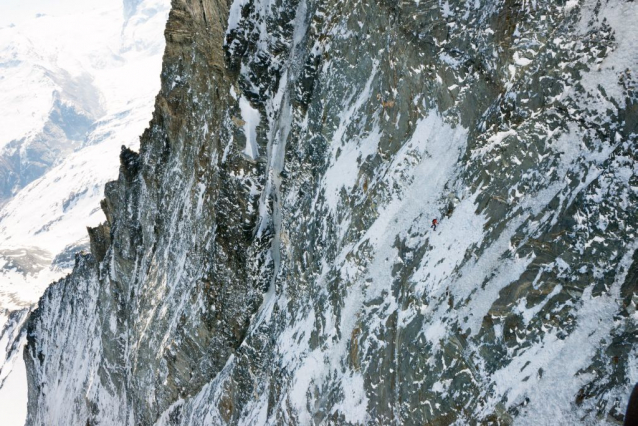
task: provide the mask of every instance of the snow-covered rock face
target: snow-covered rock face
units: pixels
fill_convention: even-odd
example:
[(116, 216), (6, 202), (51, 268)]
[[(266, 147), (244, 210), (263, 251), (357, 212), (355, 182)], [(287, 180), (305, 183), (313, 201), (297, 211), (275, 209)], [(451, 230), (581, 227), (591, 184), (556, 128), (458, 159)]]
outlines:
[(20, 358), (26, 335), (21, 329), (29, 311), (39, 299), (48, 285), (71, 271), (76, 251), (89, 248), (86, 226), (94, 226), (105, 220), (99, 206), (105, 183), (117, 176), (117, 155), (123, 144), (137, 148), (140, 134), (151, 119), (155, 96), (160, 86), (161, 57), (165, 43), (162, 36), (169, 8), (168, 0), (147, 0), (140, 2), (133, 14), (125, 20), (122, 2), (110, 0), (95, 11), (42, 17), (0, 29), (0, 163), (0, 401), (1, 423), (9, 426), (23, 423), (26, 415), (26, 375)]
[[(175, 0), (167, 27), (163, 79), (151, 127), (143, 135), (139, 153), (122, 150), (119, 181), (108, 184), (102, 205), (108, 221), (91, 230), (91, 254), (77, 256), (73, 274), (49, 288), (29, 321), (29, 342), (25, 353), (29, 383), (29, 424), (477, 424), (614, 424), (621, 420), (630, 387), (638, 380), (636, 313), (638, 270), (638, 194), (636, 70), (638, 66), (637, 2), (455, 1), (383, 2), (287, 0)], [(434, 217), (441, 222), (435, 231), (429, 226)]]

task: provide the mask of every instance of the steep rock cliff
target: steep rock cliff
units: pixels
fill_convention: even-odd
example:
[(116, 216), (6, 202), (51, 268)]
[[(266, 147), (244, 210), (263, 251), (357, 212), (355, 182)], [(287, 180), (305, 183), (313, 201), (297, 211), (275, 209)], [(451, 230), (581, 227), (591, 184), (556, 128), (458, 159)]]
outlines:
[[(119, 180), (108, 185), (102, 206), (108, 222), (90, 231), (91, 254), (77, 256), (74, 273), (48, 289), (29, 322), (26, 357), (29, 382), (29, 424), (531, 424), (615, 424), (622, 420), (626, 395), (638, 376), (636, 325), (638, 167), (636, 161), (637, 95), (636, 2), (448, 1), (387, 2), (284, 0), (174, 0), (167, 28), (162, 86), (150, 128), (144, 133), (139, 154), (123, 148)], [(429, 226), (433, 217), (441, 221), (436, 231)]]
[[(4, 426), (24, 425), (27, 411), (27, 382), (22, 353), (27, 338), (22, 326), (50, 283), (66, 275), (73, 269), (75, 252), (90, 248), (86, 225), (95, 226), (105, 219), (99, 206), (106, 182), (113, 180), (119, 168), (118, 154), (122, 143), (137, 150), (140, 135), (148, 125), (154, 108), (154, 100), (160, 86), (160, 72), (165, 43), (163, 36), (170, 5), (168, 0), (142, 0), (130, 9), (126, 19), (122, 18), (124, 8), (119, 1), (101, 3), (98, 9), (79, 2), (74, 10), (57, 2), (25, 4), (23, 12), (44, 7), (55, 15), (34, 17), (0, 29), (0, 202), (0, 414), (0, 423)], [(6, 2), (0, 5), (0, 14), (15, 9)]]

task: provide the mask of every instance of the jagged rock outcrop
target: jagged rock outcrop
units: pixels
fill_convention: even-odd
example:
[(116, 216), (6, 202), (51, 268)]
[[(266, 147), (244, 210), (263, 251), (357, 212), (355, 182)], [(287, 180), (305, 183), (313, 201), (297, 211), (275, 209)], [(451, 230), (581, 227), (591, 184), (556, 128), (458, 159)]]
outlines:
[[(150, 128), (144, 133), (139, 154), (123, 148), (119, 180), (108, 185), (102, 205), (108, 222), (90, 232), (92, 254), (78, 256), (73, 274), (49, 288), (29, 322), (26, 358), (29, 378), (29, 424), (383, 424), (618, 424), (638, 370), (636, 333), (638, 164), (636, 160), (636, 31), (631, 23), (638, 10), (635, 2), (459, 1), (384, 2), (284, 0), (275, 1), (174, 0), (167, 28), (162, 86)], [(441, 219), (437, 230), (429, 228), (432, 217)]]

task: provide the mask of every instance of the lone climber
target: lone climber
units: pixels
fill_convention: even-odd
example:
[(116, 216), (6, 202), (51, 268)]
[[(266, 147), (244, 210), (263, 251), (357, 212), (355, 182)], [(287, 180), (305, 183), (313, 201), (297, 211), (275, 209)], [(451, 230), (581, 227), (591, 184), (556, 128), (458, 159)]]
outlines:
[(436, 218), (432, 220), (432, 224), (431, 227), (435, 232), (438, 224), (438, 221)]

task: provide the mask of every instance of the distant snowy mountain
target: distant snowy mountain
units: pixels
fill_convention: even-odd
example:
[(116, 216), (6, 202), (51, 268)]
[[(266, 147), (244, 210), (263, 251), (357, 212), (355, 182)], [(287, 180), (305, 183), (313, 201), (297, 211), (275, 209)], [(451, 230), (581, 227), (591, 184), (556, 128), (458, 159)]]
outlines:
[[(155, 96), (159, 89), (161, 62), (164, 45), (163, 33), (170, 4), (169, 0), (142, 0), (144, 1), (105, 2), (103, 8), (89, 13), (63, 16), (43, 16), (19, 25), (0, 29), (0, 177), (0, 412), (6, 413), (3, 403), (10, 403), (6, 382), (21, 387), (22, 380), (8, 379), (14, 362), (3, 363), (4, 359), (16, 360), (21, 343), (14, 346), (17, 329), (48, 284), (69, 272), (76, 252), (88, 247), (86, 226), (94, 226), (105, 219), (99, 205), (105, 183), (117, 176), (119, 151), (123, 145), (135, 148), (139, 143), (138, 138), (150, 120)], [(24, 385), (22, 411), (26, 412), (26, 385)]]

